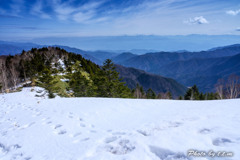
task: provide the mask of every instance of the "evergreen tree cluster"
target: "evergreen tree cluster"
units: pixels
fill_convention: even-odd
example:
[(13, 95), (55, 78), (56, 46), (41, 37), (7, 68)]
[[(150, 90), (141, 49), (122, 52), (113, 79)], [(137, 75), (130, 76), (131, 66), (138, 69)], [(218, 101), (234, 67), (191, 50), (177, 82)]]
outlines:
[[(0, 90), (5, 89), (9, 86), (15, 86), (20, 82), (30, 81), (32, 86), (39, 86), (45, 88), (50, 98), (53, 98), (57, 95), (63, 97), (104, 97), (127, 98), (161, 99), (173, 99), (171, 92), (160, 93), (156, 94), (151, 88), (144, 90), (143, 87), (137, 84), (135, 89), (130, 90), (120, 78), (112, 61), (108, 58), (103, 64), (103, 66), (99, 66), (89, 60), (84, 59), (80, 54), (70, 53), (57, 47), (47, 47), (39, 49), (33, 48), (29, 51), (22, 51), (21, 55), (11, 56), (6, 57), (4, 69), (4, 62), (0, 74), (3, 79), (0, 83)], [(222, 85), (218, 85), (218, 95), (215, 93), (203, 93), (199, 91), (196, 85), (195, 85), (188, 89), (185, 95), (178, 98), (180, 100), (209, 100), (218, 99), (219, 97)], [(239, 91), (239, 85), (236, 85), (235, 90)], [(237, 81), (235, 77), (233, 82)], [(229, 88), (231, 92), (231, 85)]]
[(68, 53), (64, 50), (56, 47), (57, 53), (52, 54), (47, 48), (37, 49), (33, 48), (29, 54), (31, 54), (31, 60), (25, 60), (23, 63), (22, 77), (24, 77), (24, 73), (31, 81), (33, 86), (36, 85), (45, 88), (48, 92), (49, 97), (52, 98), (56, 95), (64, 97), (110, 97), (129, 98), (133, 97), (129, 88), (125, 86), (119, 77), (118, 73), (115, 69), (114, 65), (110, 59), (107, 59), (104, 63), (102, 68), (88, 60), (84, 59), (81, 55), (72, 53)]
[(137, 84), (135, 89), (132, 90), (132, 91), (134, 98), (151, 99), (172, 99), (172, 97), (171, 92), (161, 93), (156, 94), (150, 87), (147, 91), (146, 89), (146, 93), (143, 88), (143, 87), (138, 84)]
[[(195, 85), (189, 88), (184, 96), (185, 101), (186, 100), (211, 100), (218, 99), (217, 96), (217, 94), (215, 93), (205, 93), (205, 94), (201, 92), (200, 93), (196, 85)], [(184, 99), (182, 98), (180, 95), (179, 100), (180, 100)]]

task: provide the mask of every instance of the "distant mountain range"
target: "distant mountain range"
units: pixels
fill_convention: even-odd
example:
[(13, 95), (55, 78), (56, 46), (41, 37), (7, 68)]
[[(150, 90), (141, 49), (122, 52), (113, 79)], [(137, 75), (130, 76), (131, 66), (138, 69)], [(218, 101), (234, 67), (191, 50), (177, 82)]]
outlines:
[(141, 54), (160, 51), (165, 51), (169, 52), (185, 50), (192, 51), (199, 51), (206, 50), (210, 49), (214, 47), (225, 46), (233, 44), (236, 44), (240, 42), (240, 35), (205, 35), (193, 34), (191, 35), (161, 35), (163, 36), (157, 35), (135, 35), (129, 36), (131, 35), (113, 36), (98, 36), (76, 37), (53, 37), (41, 38), (33, 39), (31, 42), (39, 44), (50, 45), (56, 45), (54, 44), (69, 46), (77, 48), (80, 48), (84, 50), (102, 50), (109, 51), (114, 50), (114, 51), (118, 50), (122, 50), (122, 52), (131, 52), (135, 54)]
[[(183, 50), (174, 52), (156, 52), (139, 55), (128, 52), (121, 53), (105, 51), (86, 51), (66, 46), (57, 46), (71, 52), (77, 53), (83, 55), (83, 57), (92, 61), (97, 64), (101, 65), (105, 59), (110, 58), (116, 63), (126, 67), (130, 67), (142, 70), (144, 70), (146, 74), (150, 73), (155, 74), (162, 76), (171, 78), (176, 80), (180, 83), (188, 87), (195, 84), (199, 87), (200, 91), (207, 92), (214, 91), (214, 85), (219, 78), (227, 78), (231, 74), (236, 74), (240, 75), (240, 44), (230, 45), (231, 46), (218, 47), (205, 51), (195, 52), (191, 52)], [(0, 53), (20, 53), (20, 50), (24, 49), (32, 45), (38, 47), (41, 45), (30, 44), (20, 45), (9, 44), (0, 42)], [(137, 81), (134, 80), (130, 82), (130, 80), (126, 80), (130, 88), (132, 84), (136, 84)], [(125, 72), (126, 71), (130, 69), (125, 68)], [(127, 78), (127, 74), (121, 74), (126, 76)], [(149, 86), (145, 86), (146, 89)], [(141, 84), (145, 84), (145, 82)]]
[(173, 52), (168, 52), (150, 53), (138, 56), (133, 57), (118, 63), (124, 66), (132, 67), (144, 70), (148, 72), (158, 74), (166, 77), (170, 77), (176, 80), (186, 86), (191, 86), (195, 84), (199, 87), (201, 91), (205, 92), (214, 91), (214, 85), (219, 78), (226, 78), (231, 74), (236, 74), (240, 75), (240, 44), (234, 45), (212, 49), (213, 50), (198, 52), (185, 52), (181, 53)]

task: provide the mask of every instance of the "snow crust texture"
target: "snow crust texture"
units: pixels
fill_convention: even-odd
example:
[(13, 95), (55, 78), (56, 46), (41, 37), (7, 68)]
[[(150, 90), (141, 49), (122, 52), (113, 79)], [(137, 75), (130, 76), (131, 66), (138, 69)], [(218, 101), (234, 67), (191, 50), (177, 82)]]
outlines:
[[(20, 92), (0, 95), (0, 160), (109, 160), (190, 160), (194, 159), (209, 160), (240, 160), (240, 100), (196, 101), (156, 100), (121, 99), (101, 98), (63, 98), (57, 97), (53, 99), (35, 96), (43, 89), (37, 87), (33, 90), (30, 88), (25, 88)], [(216, 152), (223, 151), (235, 153), (232, 157), (211, 157), (207, 156), (197, 157), (189, 156), (188, 151), (192, 149), (207, 152), (211, 150)]]

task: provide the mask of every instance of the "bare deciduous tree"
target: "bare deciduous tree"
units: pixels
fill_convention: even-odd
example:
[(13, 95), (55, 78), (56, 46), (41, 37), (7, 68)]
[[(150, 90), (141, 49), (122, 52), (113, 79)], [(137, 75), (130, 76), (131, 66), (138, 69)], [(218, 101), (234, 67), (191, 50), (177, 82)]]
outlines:
[(239, 96), (240, 92), (240, 77), (236, 75), (230, 75), (227, 81), (226, 86), (226, 98), (230, 99), (235, 98), (237, 98)]
[(3, 93), (7, 88), (8, 90), (8, 85), (6, 73), (6, 67), (4, 63), (2, 62), (0, 62), (0, 73), (2, 74), (0, 74), (2, 86), (1, 90), (2, 90)]
[(218, 94), (218, 98), (221, 99), (225, 98), (224, 97), (224, 79), (219, 79), (216, 85), (215, 84), (216, 93)]
[(18, 88), (17, 87), (18, 79), (17, 72), (15, 68), (13, 63), (11, 63), (10, 71), (11, 75), (11, 79), (14, 86), (14, 89)]

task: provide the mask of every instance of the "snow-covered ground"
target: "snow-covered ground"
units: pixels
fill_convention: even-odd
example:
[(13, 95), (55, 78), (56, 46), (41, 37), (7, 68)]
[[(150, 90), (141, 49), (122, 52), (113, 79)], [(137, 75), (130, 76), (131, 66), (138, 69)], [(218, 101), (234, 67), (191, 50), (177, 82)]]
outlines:
[[(22, 92), (0, 95), (0, 160), (19, 159), (30, 160), (127, 160), (137, 160), (204, 159), (240, 160), (240, 100), (198, 101), (154, 100), (119, 99), (97, 98), (59, 98), (51, 99), (36, 97), (36, 89), (32, 93), (30, 88), (25, 88)], [(192, 156), (187, 156), (189, 149), (206, 152), (212, 149), (215, 153), (219, 151), (225, 151), (229, 154), (234, 153), (232, 157), (227, 156), (223, 158), (205, 156), (201, 158), (197, 158)]]

